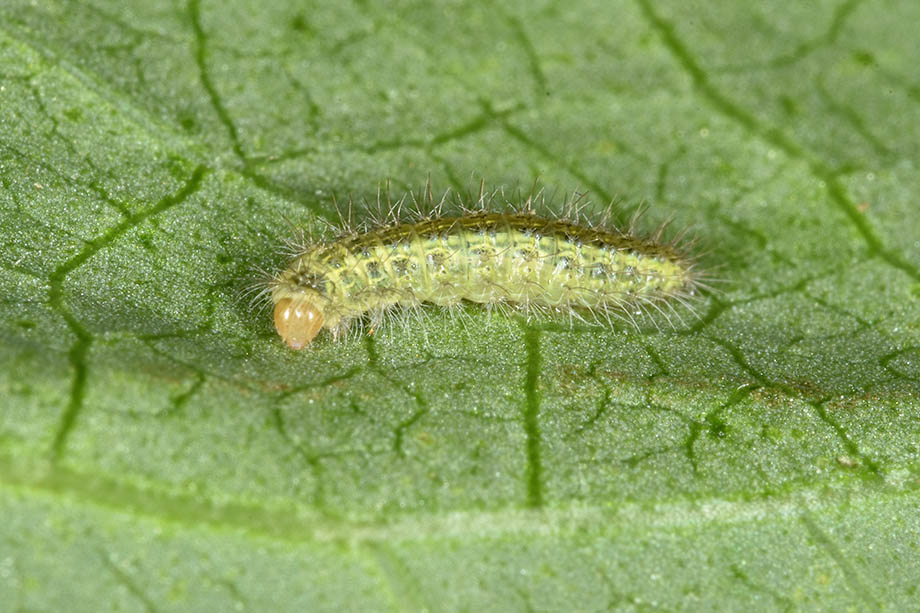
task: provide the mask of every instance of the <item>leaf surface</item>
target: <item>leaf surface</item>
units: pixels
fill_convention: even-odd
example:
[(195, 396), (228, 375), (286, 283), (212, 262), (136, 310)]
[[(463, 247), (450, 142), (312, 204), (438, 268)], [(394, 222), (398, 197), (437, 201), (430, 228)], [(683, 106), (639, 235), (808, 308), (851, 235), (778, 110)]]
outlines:
[[(786, 5), (682, 2), (316, 3), (13, 0), (0, 5), (0, 517), (0, 601), (13, 610), (742, 610), (909, 608), (916, 602), (920, 560), (920, 223), (915, 196), (920, 189), (920, 84), (914, 31), (920, 12), (911, 3), (817, 2)], [(511, 318), (470, 308), (458, 319), (433, 309), (406, 326), (335, 344), (325, 337), (299, 354), (283, 348), (266, 313), (243, 298), (254, 267), (275, 270), (291, 223), (313, 228), (335, 218), (334, 199), (376, 200), (379, 189), (476, 191), (483, 176), (489, 188), (525, 194), (537, 180), (552, 198), (586, 189), (595, 212), (616, 198), (621, 221), (649, 204), (640, 225), (650, 232), (667, 220), (697, 236), (702, 266), (719, 280), (694, 303), (699, 317), (602, 328)]]

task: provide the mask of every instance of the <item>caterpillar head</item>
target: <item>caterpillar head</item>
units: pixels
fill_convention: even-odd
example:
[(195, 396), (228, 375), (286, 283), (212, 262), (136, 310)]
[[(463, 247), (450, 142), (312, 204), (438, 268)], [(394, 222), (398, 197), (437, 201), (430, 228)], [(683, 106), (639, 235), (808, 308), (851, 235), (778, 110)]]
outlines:
[(277, 331), (286, 344), (293, 349), (300, 350), (310, 343), (322, 328), (324, 319), (322, 313), (319, 308), (307, 299), (301, 298), (282, 297), (275, 303), (274, 312), (274, 323)]

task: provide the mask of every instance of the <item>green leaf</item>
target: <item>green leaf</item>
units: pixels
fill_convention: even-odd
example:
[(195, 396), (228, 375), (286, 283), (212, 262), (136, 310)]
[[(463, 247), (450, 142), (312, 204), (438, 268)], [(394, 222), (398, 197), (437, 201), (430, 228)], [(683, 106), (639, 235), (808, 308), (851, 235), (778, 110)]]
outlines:
[[(905, 610), (915, 605), (920, 570), (920, 356), (920, 72), (916, 51), (917, 3), (822, 2), (757, 4), (729, 2), (314, 3), (10, 0), (0, 5), (0, 399), (0, 600), (8, 610), (720, 610)], [(701, 265), (721, 280), (696, 302), (698, 319), (603, 328), (523, 321), (470, 308), (462, 320), (434, 310), (407, 326), (337, 343), (324, 336), (304, 352), (291, 352), (275, 336), (268, 313), (242, 298), (254, 267), (276, 270), (291, 221), (311, 228), (334, 216), (333, 198), (375, 199), (386, 182), (394, 195), (432, 183), (434, 189), (476, 190), (482, 176), (488, 188), (527, 192), (536, 179), (553, 195), (588, 189), (594, 210), (617, 198), (623, 220), (648, 202), (642, 225), (651, 232), (666, 219), (698, 236)]]

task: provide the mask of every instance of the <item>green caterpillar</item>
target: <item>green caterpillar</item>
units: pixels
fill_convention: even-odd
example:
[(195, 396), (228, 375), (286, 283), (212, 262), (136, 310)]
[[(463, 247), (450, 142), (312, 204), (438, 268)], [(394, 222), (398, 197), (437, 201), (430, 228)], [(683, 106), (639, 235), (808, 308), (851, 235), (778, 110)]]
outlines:
[(684, 302), (701, 282), (692, 259), (673, 243), (661, 243), (658, 237), (642, 237), (607, 227), (583, 225), (570, 218), (550, 219), (536, 215), (530, 208), (520, 212), (474, 211), (455, 216), (438, 216), (413, 222), (391, 224), (307, 246), (270, 283), (269, 289), (274, 306), (274, 324), (282, 339), (293, 349), (303, 349), (325, 327), (337, 339), (358, 318), (369, 317), (371, 332), (379, 326), (390, 309), (421, 306), (425, 302), (449, 308), (464, 301), (518, 309), (528, 314), (585, 318), (631, 317), (636, 312), (675, 301)]

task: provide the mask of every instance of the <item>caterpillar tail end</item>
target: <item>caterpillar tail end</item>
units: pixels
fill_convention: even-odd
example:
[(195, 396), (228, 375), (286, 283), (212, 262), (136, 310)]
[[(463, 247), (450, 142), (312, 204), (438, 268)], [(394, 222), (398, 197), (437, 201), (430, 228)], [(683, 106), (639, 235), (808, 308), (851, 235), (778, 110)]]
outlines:
[(323, 326), (323, 317), (321, 312), (310, 302), (288, 298), (283, 298), (276, 303), (274, 310), (274, 322), (276, 329), (284, 342), (291, 348), (295, 350), (302, 349), (311, 342)]

